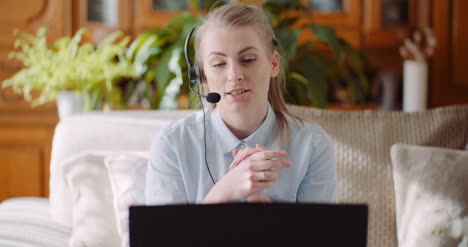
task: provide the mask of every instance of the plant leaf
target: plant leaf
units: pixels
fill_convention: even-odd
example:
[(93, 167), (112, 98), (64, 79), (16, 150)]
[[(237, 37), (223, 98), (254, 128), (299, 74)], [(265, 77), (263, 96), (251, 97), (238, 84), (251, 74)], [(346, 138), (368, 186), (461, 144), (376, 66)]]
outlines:
[(323, 25), (311, 24), (309, 25), (308, 25), (319, 40), (326, 43), (326, 44), (330, 45), (333, 52), (338, 60), (339, 63), (343, 63), (344, 59), (344, 53), (341, 47), (335, 30), (333, 27), (327, 25)]
[(312, 103), (314, 107), (325, 108), (327, 103), (327, 98), (328, 88), (324, 71), (324, 68), (321, 62), (316, 56), (312, 56), (308, 54), (305, 54), (300, 56), (295, 66), (300, 74), (302, 74), (304, 78), (306, 78), (308, 82), (307, 89), (308, 94)]
[(169, 69), (169, 62), (173, 55), (174, 51), (174, 47), (170, 47), (170, 48), (162, 52), (161, 58), (160, 59), (157, 63), (155, 69), (155, 77), (157, 84), (157, 89), (155, 90), (162, 90), (168, 85), (171, 72)]
[(294, 56), (295, 56), (297, 47), (297, 43), (299, 36), (299, 30), (297, 29), (281, 29), (276, 32), (276, 37), (278, 38), (280, 45), (280, 49), (284, 51), (283, 52), (286, 57), (287, 61), (291, 61)]

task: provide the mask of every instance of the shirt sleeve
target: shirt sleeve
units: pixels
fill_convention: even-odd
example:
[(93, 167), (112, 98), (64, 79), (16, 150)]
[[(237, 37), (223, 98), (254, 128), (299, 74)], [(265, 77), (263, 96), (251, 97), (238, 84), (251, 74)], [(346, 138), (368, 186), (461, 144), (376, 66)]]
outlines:
[(187, 203), (188, 201), (187, 195), (177, 159), (177, 154), (165, 135), (159, 135), (153, 142), (150, 151), (149, 159), (147, 168), (146, 185), (145, 193), (146, 197), (146, 204), (149, 205), (176, 204)]
[(337, 203), (336, 166), (336, 156), (332, 141), (324, 131), (320, 139), (316, 143), (314, 152), (308, 165), (307, 171), (299, 187), (297, 197), (298, 202), (334, 203)]

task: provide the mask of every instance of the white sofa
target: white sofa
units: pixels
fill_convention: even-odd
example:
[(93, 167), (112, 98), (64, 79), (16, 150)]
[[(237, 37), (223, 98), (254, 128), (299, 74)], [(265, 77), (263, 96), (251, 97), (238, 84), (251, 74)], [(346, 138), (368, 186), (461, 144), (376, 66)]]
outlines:
[[(144, 191), (141, 180), (136, 181), (131, 178), (132, 174), (141, 177), (145, 168), (144, 162), (151, 142), (161, 127), (172, 121), (188, 115), (192, 111), (117, 111), (113, 112), (93, 112), (74, 115), (59, 122), (54, 135), (51, 164), (50, 199), (29, 198), (8, 200), (0, 205), (0, 246), (63, 246), (65, 242), (72, 246), (125, 246), (128, 242), (125, 226), (125, 205), (134, 203), (143, 204), (141, 195)], [(337, 153), (338, 169), (338, 199), (340, 203), (368, 203), (370, 211), (368, 237), (368, 247), (396, 246), (407, 231), (397, 233), (397, 224), (402, 222), (397, 210), (401, 196), (395, 193), (395, 172), (391, 164), (402, 157), (401, 152), (406, 146), (394, 146), (399, 143), (427, 147), (441, 147), (451, 150), (464, 150), (468, 142), (468, 106), (449, 106), (416, 113), (368, 111), (356, 112), (341, 112), (294, 106), (288, 106), (292, 112), (301, 117), (314, 122), (324, 128), (333, 139)], [(8, 234), (14, 231), (13, 220), (3, 219), (2, 216), (14, 210), (21, 211), (23, 227), (32, 216), (22, 209), (29, 207), (39, 208), (43, 216), (31, 230), (41, 232), (41, 224), (49, 226), (48, 231), (55, 232), (54, 238), (45, 244), (42, 239), (33, 234), (20, 238)], [(458, 214), (466, 214), (468, 209), (463, 204), (458, 204)], [(138, 170), (128, 166), (130, 162), (143, 169)], [(459, 151), (463, 162), (466, 151)], [(116, 165), (109, 164), (110, 160), (116, 161)], [(114, 167), (117, 172), (112, 174)], [(32, 204), (26, 204), (32, 200)]]

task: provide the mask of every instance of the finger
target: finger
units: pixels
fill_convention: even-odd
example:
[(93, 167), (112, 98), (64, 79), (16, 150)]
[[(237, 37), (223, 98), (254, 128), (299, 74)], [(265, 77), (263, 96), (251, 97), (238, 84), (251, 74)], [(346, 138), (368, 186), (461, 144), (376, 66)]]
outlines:
[(243, 153), (239, 155), (241, 160), (244, 160), (248, 158), (254, 154), (260, 152), (260, 150), (252, 148), (247, 148)]
[(269, 150), (267, 148), (259, 144), (256, 144), (256, 148), (261, 151)]
[(239, 158), (243, 160), (251, 155), (256, 152), (257, 152), (257, 150), (253, 148), (249, 147), (246, 148), (242, 150), (244, 151), (239, 155)]
[(287, 152), (283, 150), (267, 150), (265, 151), (261, 151), (251, 155), (249, 158), (249, 160), (253, 161), (257, 161), (268, 160), (275, 158), (283, 158), (287, 156)]
[(254, 191), (259, 191), (267, 189), (271, 187), (276, 181), (277, 180), (271, 180), (267, 181), (260, 181), (253, 184), (253, 187)]
[(258, 150), (251, 148), (247, 148), (243, 150), (242, 149), (242, 153), (239, 153), (238, 158), (236, 162), (233, 166), (232, 168), (236, 167), (237, 166), (243, 161), (249, 157), (253, 154), (257, 152), (258, 152)]
[(233, 157), (234, 157), (233, 161), (230, 166), (229, 169), (231, 169), (238, 165), (238, 164), (243, 160), (239, 159), (239, 154), (242, 153), (243, 149), (237, 150), (239, 149), (235, 149), (231, 152), (233, 153)]
[(265, 171), (254, 172), (252, 178), (255, 181), (264, 181), (275, 180), (281, 175), (283, 171), (279, 170), (271, 171), (273, 170), (263, 170)]
[(243, 161), (250, 156), (255, 153), (259, 151), (258, 150), (248, 147), (249, 148), (242, 149), (236, 156), (233, 162), (230, 167), (230, 169), (231, 169), (237, 166)]
[(259, 171), (270, 170), (276, 168), (287, 168), (291, 167), (292, 163), (288, 160), (265, 160), (263, 161), (251, 162), (251, 169), (254, 171)]

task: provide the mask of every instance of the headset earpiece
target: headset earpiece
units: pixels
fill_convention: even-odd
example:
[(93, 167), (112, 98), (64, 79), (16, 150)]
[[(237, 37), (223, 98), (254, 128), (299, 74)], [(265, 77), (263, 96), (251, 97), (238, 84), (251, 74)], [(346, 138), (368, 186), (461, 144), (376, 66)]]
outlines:
[(192, 84), (201, 84), (203, 75), (202, 76), (202, 71), (199, 66), (195, 63), (192, 63), (189, 52), (189, 46), (191, 37), (193, 34), (196, 28), (192, 28), (192, 29), (188, 35), (185, 44), (185, 56), (188, 66), (189, 87), (190, 91), (199, 96), (202, 97), (206, 98), (207, 102), (215, 104), (219, 102), (221, 99), (221, 95), (217, 93), (213, 92), (208, 94), (209, 95), (203, 95), (198, 92), (197, 92), (192, 88)]
[(201, 75), (199, 67), (195, 62), (195, 64), (191, 61), (189, 52), (189, 48), (191, 37), (196, 29), (194, 28), (193, 27), (186, 39), (185, 46), (185, 56), (188, 66), (189, 79), (190, 83), (197, 84), (201, 82), (200, 77)]
[(194, 84), (197, 84), (201, 82), (200, 79), (200, 73), (198, 65), (194, 64), (196, 65), (189, 66), (190, 72), (190, 82)]

